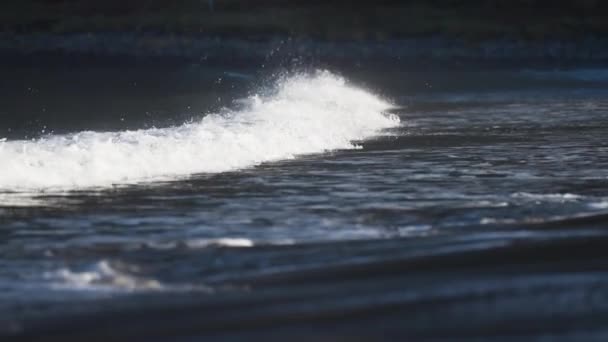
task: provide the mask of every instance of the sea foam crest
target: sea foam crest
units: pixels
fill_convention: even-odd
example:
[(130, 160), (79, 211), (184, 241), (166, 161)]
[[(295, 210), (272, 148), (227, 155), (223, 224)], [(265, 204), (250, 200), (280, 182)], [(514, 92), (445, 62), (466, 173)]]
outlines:
[(200, 121), (175, 127), (117, 132), (96, 132), (88, 131), (67, 135), (53, 135), (33, 141), (0, 141), (0, 191), (23, 191), (98, 187), (158, 180), (167, 180), (195, 173), (215, 173), (248, 167), (264, 162), (291, 158), (300, 154), (319, 153), (329, 150), (355, 148), (352, 141), (371, 137), (383, 129), (397, 125), (399, 121), (396, 117), (383, 113), (392, 105), (375, 95), (347, 84), (344, 79), (325, 71), (309, 75), (300, 75), (286, 78), (279, 83), (275, 92), (269, 96), (253, 96), (243, 101), (247, 104), (240, 109), (206, 116)]

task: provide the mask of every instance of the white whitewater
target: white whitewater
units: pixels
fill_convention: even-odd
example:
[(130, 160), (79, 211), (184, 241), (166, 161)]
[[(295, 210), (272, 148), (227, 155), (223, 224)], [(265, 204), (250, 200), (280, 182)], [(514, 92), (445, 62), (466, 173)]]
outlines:
[(154, 279), (137, 276), (131, 273), (138, 271), (138, 268), (131, 265), (113, 263), (107, 260), (102, 260), (80, 270), (74, 270), (67, 268), (62, 268), (56, 271), (50, 272), (46, 272), (44, 275), (45, 280), (50, 281), (51, 289), (69, 291), (73, 290), (82, 291), (96, 291), (116, 293), (147, 292), (169, 291), (172, 292), (190, 292), (194, 291), (201, 292), (214, 292), (211, 288), (201, 284), (192, 285), (186, 284), (163, 284)]
[(347, 84), (344, 79), (325, 71), (310, 75), (301, 75), (283, 79), (272, 96), (253, 96), (245, 100), (245, 106), (241, 109), (224, 113), (208, 115), (198, 122), (168, 128), (113, 132), (83, 132), (67, 135), (54, 135), (32, 141), (0, 141), (0, 191), (28, 191), (98, 187), (158, 180), (168, 180), (196, 173), (215, 173), (248, 167), (264, 162), (292, 158), (297, 155), (322, 152), (330, 150), (355, 148), (353, 141), (371, 137), (381, 130), (398, 124), (398, 118), (384, 113), (392, 105), (375, 95)]
[(54, 272), (49, 272), (45, 274), (46, 278), (53, 281), (53, 287), (60, 289), (100, 290), (113, 291), (120, 290), (125, 291), (148, 290), (160, 290), (164, 288), (157, 280), (149, 279), (139, 278), (118, 270), (113, 267), (110, 262), (103, 260), (85, 270), (79, 271), (74, 271), (64, 268)]

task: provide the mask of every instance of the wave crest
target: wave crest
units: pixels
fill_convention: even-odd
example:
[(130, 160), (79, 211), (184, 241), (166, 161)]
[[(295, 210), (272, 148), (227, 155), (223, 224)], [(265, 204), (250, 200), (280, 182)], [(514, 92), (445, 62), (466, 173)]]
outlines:
[(17, 191), (27, 190), (66, 189), (86, 187), (100, 187), (146, 181), (166, 180), (195, 173), (214, 173), (248, 167), (264, 162), (291, 158), (300, 154), (318, 153), (330, 150), (354, 148), (352, 141), (364, 139), (377, 134), (379, 130), (397, 125), (399, 119), (384, 113), (392, 105), (373, 94), (348, 85), (344, 79), (324, 71), (311, 75), (300, 75), (283, 79), (272, 96), (252, 96), (244, 101), (246, 105), (240, 110), (208, 115), (198, 122), (170, 128), (114, 132), (82, 132), (74, 134), (49, 136), (35, 141), (0, 141), (0, 190)]

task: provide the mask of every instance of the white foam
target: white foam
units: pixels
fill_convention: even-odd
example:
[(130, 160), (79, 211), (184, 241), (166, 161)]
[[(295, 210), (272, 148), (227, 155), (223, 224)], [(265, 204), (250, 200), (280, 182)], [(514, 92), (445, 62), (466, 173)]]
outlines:
[(253, 96), (246, 100), (247, 105), (241, 110), (209, 115), (198, 122), (170, 128), (115, 132), (84, 132), (68, 135), (55, 135), (32, 141), (0, 141), (0, 191), (24, 191), (89, 187), (99, 187), (148, 181), (173, 179), (195, 173), (220, 172), (249, 167), (263, 162), (291, 158), (300, 154), (319, 153), (329, 150), (356, 148), (352, 141), (371, 137), (383, 129), (398, 125), (399, 119), (383, 113), (392, 106), (373, 94), (349, 85), (343, 79), (325, 71), (310, 75), (301, 75), (288, 78), (280, 82), (274, 95), (265, 97)]
[(5, 207), (29, 207), (46, 204), (44, 200), (38, 199), (35, 197), (40, 193), (33, 193), (23, 192), (21, 193), (0, 193), (0, 206)]
[(156, 291), (164, 288), (157, 280), (140, 278), (117, 269), (111, 265), (108, 261), (103, 260), (96, 263), (87, 269), (79, 271), (75, 271), (65, 268), (45, 274), (46, 278), (52, 280), (55, 288), (62, 289), (92, 290), (119, 291), (155, 290)]
[(159, 250), (166, 250), (186, 248), (193, 249), (202, 249), (210, 247), (243, 248), (248, 248), (260, 245), (272, 245), (276, 246), (287, 245), (291, 245), (295, 243), (293, 239), (276, 239), (256, 241), (247, 238), (237, 237), (225, 237), (221, 238), (190, 238), (185, 240), (163, 241), (148, 241), (141, 246), (141, 247)]
[(211, 246), (229, 247), (240, 248), (253, 247), (254, 243), (252, 240), (244, 238), (220, 238), (218, 239), (192, 239), (187, 241), (186, 244), (189, 248), (201, 248)]
[(600, 202), (590, 203), (589, 206), (594, 209), (608, 209), (608, 201), (602, 201)]
[(164, 284), (152, 278), (138, 276), (139, 270), (137, 266), (127, 264), (111, 262), (106, 260), (102, 260), (86, 267), (77, 269), (63, 268), (53, 271), (44, 273), (44, 279), (49, 282), (49, 286), (54, 290), (67, 291), (79, 291), (95, 293), (111, 294), (115, 294), (139, 292), (200, 292), (213, 293), (213, 289), (201, 283), (195, 284)]
[(511, 197), (516, 198), (522, 198), (534, 200), (564, 201), (581, 199), (584, 197), (579, 195), (569, 193), (565, 193), (561, 194), (560, 193), (544, 194), (538, 194), (523, 192), (518, 192), (511, 195)]

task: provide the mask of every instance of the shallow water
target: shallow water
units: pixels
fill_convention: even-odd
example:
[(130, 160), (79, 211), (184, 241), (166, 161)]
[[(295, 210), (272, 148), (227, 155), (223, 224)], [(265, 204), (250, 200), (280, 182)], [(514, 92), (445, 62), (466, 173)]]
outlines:
[[(4, 84), (7, 103), (0, 129), (8, 139), (0, 143), (0, 331), (28, 336), (52, 329), (59, 336), (77, 338), (104, 330), (97, 317), (127, 312), (123, 322), (160, 322), (155, 326), (132, 328), (141, 336), (189, 338), (211, 334), (237, 339), (245, 333), (261, 337), (278, 337), (299, 332), (303, 338), (372, 337), (381, 330), (388, 336), (431, 338), (605, 338), (608, 313), (607, 233), (608, 203), (608, 83), (605, 70), (369, 71), (316, 72), (271, 79), (261, 72), (196, 68), (159, 70), (152, 77), (149, 70), (20, 70), (10, 74), (20, 87)], [(70, 327), (68, 318), (86, 313), (82, 328)], [(100, 104), (89, 113), (81, 111), (90, 103)], [(129, 339), (117, 329), (110, 336)], [(114, 133), (77, 133), (87, 129)], [(121, 117), (122, 105), (132, 113)]]

